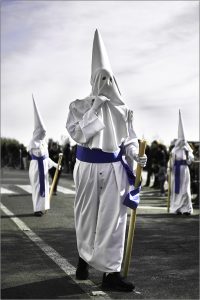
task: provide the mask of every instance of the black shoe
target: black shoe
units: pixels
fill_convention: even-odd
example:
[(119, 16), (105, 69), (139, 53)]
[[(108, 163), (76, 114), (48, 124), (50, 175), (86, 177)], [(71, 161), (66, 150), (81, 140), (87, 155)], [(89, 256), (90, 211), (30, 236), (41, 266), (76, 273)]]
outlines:
[(188, 212), (184, 212), (186, 213), (183, 213), (183, 215), (190, 216), (192, 214)]
[(76, 279), (81, 280), (87, 280), (89, 276), (89, 270), (88, 272), (89, 266), (80, 256), (79, 259), (76, 271)]
[(38, 211), (34, 213), (34, 216), (40, 217), (44, 214), (43, 213), (42, 211)]
[(115, 272), (113, 273), (109, 273), (106, 277), (106, 275), (104, 272), (102, 283), (102, 288), (112, 290), (126, 292), (130, 292), (134, 290), (135, 286), (130, 282), (126, 281), (126, 279), (122, 277), (120, 273), (119, 272)]
[(183, 214), (179, 211), (177, 211), (176, 213), (177, 215), (181, 215)]

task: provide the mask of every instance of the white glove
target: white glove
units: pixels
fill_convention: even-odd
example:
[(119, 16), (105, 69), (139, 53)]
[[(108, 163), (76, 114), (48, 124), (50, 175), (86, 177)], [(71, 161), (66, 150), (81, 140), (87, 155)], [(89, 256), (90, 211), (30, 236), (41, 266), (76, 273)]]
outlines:
[(193, 160), (190, 158), (187, 160), (187, 164), (190, 165), (191, 164)]
[(60, 164), (58, 167), (58, 163), (55, 163), (54, 166), (56, 169), (61, 170), (62, 166)]
[(146, 166), (147, 158), (146, 154), (144, 154), (144, 155), (139, 157), (139, 155), (137, 154), (134, 155), (134, 160), (138, 163), (139, 163), (141, 167), (145, 167)]
[(96, 111), (107, 101), (110, 101), (108, 98), (102, 95), (100, 96), (95, 97), (95, 99), (92, 106), (92, 109)]

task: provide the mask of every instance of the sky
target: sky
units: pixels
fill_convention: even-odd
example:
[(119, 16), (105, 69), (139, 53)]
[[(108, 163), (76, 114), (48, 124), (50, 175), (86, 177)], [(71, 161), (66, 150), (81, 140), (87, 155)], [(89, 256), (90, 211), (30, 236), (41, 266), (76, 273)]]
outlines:
[(91, 69), (92, 46), (95, 29), (98, 28), (104, 41), (113, 71), (121, 91), (125, 103), (133, 111), (134, 119), (133, 125), (139, 139), (144, 138), (150, 143), (155, 139), (167, 145), (177, 136), (178, 128), (178, 111), (181, 110), (186, 139), (190, 141), (199, 141), (199, 1), (28, 1), (24, 0), (18, 1), (1, 1), (1, 136), (16, 139), (27, 146), (32, 137), (34, 122), (32, 98), (33, 94), (47, 129), (47, 137), (61, 143), (65, 142), (68, 134), (65, 126), (70, 102), (86, 97), (91, 91), (90, 81)]

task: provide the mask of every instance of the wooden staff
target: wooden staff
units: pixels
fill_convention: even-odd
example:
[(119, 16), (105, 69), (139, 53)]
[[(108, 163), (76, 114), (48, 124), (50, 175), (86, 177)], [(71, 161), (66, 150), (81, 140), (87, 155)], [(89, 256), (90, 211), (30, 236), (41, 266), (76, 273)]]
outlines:
[[(124, 277), (127, 277), (130, 263), (131, 258), (132, 248), (134, 236), (136, 220), (136, 209), (131, 209), (131, 213), (129, 227), (127, 242), (126, 249), (125, 257), (124, 262)], [(139, 185), (141, 180), (142, 168), (138, 162), (136, 172), (135, 187), (136, 189)], [(140, 142), (139, 149), (139, 157), (145, 155), (146, 141), (144, 140)]]
[(59, 158), (58, 163), (55, 174), (54, 175), (53, 181), (51, 187), (49, 195), (49, 201), (51, 201), (52, 194), (54, 189), (55, 184), (58, 176), (59, 168), (60, 167), (63, 155), (63, 153), (59, 153)]
[(171, 161), (171, 156), (170, 154), (169, 161), (169, 166), (168, 181), (168, 190), (167, 205), (167, 212), (169, 213), (170, 206), (170, 202), (171, 188), (171, 166), (172, 168)]

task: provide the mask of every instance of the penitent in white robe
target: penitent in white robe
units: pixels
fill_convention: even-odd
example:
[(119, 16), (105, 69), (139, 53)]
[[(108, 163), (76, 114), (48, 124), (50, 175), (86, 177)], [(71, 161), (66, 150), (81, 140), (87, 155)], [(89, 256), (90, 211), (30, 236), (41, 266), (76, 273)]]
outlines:
[(186, 150), (188, 149), (176, 147), (172, 150), (171, 167), (172, 165), (171, 182), (171, 186), (170, 207), (170, 212), (173, 213), (178, 213), (176, 212), (185, 213), (192, 213), (193, 211), (192, 203), (191, 198), (190, 176), (190, 173), (188, 165), (181, 165), (180, 168), (180, 188), (179, 193), (175, 193), (175, 170), (174, 165), (175, 159), (178, 160), (184, 160), (188, 161), (193, 159), (193, 154), (189, 151), (187, 151), (189, 156), (190, 157), (186, 157)]
[[(93, 267), (103, 272), (120, 272), (123, 257), (127, 211), (127, 207), (122, 204), (125, 196), (129, 190), (129, 185), (126, 172), (121, 162), (107, 163), (90, 163), (79, 161), (77, 158), (74, 170), (74, 178), (76, 190), (76, 194), (74, 207), (75, 213), (75, 224), (79, 256), (87, 262)], [(66, 127), (72, 138), (80, 145), (91, 148), (99, 148), (106, 152), (111, 152), (112, 147), (115, 151), (117, 146), (120, 141), (117, 135), (116, 129), (121, 127), (126, 137), (124, 143), (127, 160), (129, 157), (129, 152), (131, 148), (136, 150), (138, 146), (137, 139), (132, 127), (132, 113), (127, 108), (127, 117), (126, 119), (119, 115), (116, 119), (112, 119), (113, 127), (109, 120), (106, 118), (106, 114), (111, 113), (120, 108), (112, 107), (112, 103), (104, 104), (109, 106), (106, 110), (105, 106), (98, 115), (91, 111), (92, 103), (92, 98), (89, 97), (82, 100), (77, 100), (71, 103)], [(105, 136), (110, 134), (111, 139), (107, 139)], [(103, 132), (104, 128), (109, 130)]]
[(34, 155), (38, 157), (44, 156), (45, 154), (46, 158), (43, 161), (44, 170), (45, 192), (45, 197), (40, 196), (40, 187), (39, 174), (38, 161), (32, 159), (30, 163), (29, 171), (29, 175), (30, 181), (32, 188), (32, 192), (33, 210), (34, 212), (47, 210), (50, 209), (49, 196), (49, 179), (48, 170), (53, 167), (57, 167), (57, 164), (50, 159), (49, 156), (48, 152), (47, 143), (44, 141), (40, 141), (36, 142), (32, 143), (34, 148), (29, 147), (29, 151), (30, 155)]

